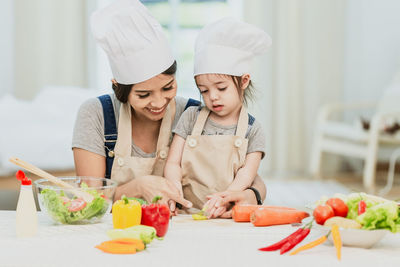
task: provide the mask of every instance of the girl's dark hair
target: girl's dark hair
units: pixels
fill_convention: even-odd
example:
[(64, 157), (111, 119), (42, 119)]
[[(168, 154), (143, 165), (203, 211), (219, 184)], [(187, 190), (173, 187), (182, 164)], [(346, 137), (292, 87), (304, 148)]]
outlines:
[[(244, 91), (243, 100), (244, 106), (245, 104), (246, 108), (249, 102), (254, 100), (254, 90), (255, 90), (251, 80), (250, 80), (248, 85)], [(229, 75), (232, 79), (238, 91), (238, 92), (240, 96), (241, 90), (242, 78), (241, 76), (237, 76)]]
[[(253, 101), (254, 99), (255, 90), (251, 80), (250, 80), (248, 85), (244, 91), (243, 100), (244, 105), (247, 107), (249, 101)], [(216, 74), (225, 77), (230, 77), (232, 80), (239, 94), (240, 96), (242, 91), (241, 87), (242, 81), (242, 77), (240, 76), (236, 76), (225, 74)], [(201, 93), (200, 96), (201, 98)]]
[[(128, 99), (128, 97), (134, 84), (127, 84), (129, 85), (117, 83), (113, 83), (112, 86), (112, 90), (113, 88), (116, 97), (119, 101), (123, 103), (127, 103)], [(170, 75), (175, 75), (175, 74), (177, 70), (177, 64), (175, 60), (174, 62), (168, 69), (161, 73), (161, 74)]]

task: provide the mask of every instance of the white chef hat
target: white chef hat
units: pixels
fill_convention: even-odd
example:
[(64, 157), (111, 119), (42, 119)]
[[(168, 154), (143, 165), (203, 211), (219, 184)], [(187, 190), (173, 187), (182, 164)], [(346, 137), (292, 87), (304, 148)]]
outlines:
[(108, 6), (93, 13), (91, 17), (91, 24), (94, 37), (107, 54), (114, 77), (117, 82), (123, 84), (135, 84), (149, 79), (167, 70), (174, 63), (174, 58), (168, 42), (158, 21), (153, 18), (145, 6), (137, 0), (118, 0)]
[(213, 73), (220, 74), (227, 74), (235, 76), (240, 76), (250, 71), (251, 62), (255, 55), (261, 54), (267, 51), (272, 42), (270, 36), (265, 32), (259, 28), (253, 25), (239, 21), (233, 18), (225, 18), (208, 25), (203, 28), (197, 37), (195, 45), (194, 68), (194, 76), (201, 74)]

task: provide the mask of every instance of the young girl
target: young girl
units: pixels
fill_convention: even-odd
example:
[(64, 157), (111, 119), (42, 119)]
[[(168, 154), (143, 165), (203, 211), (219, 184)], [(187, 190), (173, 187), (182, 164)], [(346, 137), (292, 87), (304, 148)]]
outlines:
[[(271, 43), (270, 37), (263, 31), (251, 25), (230, 18), (226, 18), (205, 27), (200, 33), (196, 41), (195, 52), (195, 66), (194, 77), (205, 104), (204, 108), (194, 107), (188, 108), (182, 115), (174, 130), (175, 135), (172, 142), (164, 172), (165, 177), (174, 183), (185, 198), (191, 199), (194, 208), (202, 209), (206, 202), (208, 214), (217, 217), (226, 211), (227, 207), (216, 207), (216, 203), (219, 197), (217, 193), (223, 191), (241, 191), (250, 187), (256, 177), (259, 164), (264, 155), (264, 135), (259, 123), (252, 116), (248, 114), (244, 105), (251, 93), (250, 62), (253, 57), (266, 51)], [(207, 195), (215, 194), (208, 202)], [(172, 203), (171, 210), (175, 209)]]

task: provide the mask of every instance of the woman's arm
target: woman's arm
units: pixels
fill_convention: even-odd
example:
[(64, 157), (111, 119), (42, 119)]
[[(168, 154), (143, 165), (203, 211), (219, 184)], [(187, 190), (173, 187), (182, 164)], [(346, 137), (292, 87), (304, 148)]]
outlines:
[(106, 164), (105, 157), (101, 155), (92, 152), (79, 148), (73, 148), (73, 154), (74, 158), (76, 175), (80, 176), (105, 177)]
[[(122, 195), (133, 197), (143, 197), (146, 201), (151, 202), (152, 198), (157, 195), (164, 196), (164, 200), (173, 199), (178, 200), (183, 206), (190, 206), (192, 203), (180, 198), (179, 192), (175, 191), (175, 188), (166, 182), (165, 178), (158, 176), (146, 176), (137, 178), (117, 187), (114, 197), (115, 200), (120, 199)], [(73, 148), (75, 167), (77, 176), (105, 177), (106, 162), (104, 156), (78, 148)]]

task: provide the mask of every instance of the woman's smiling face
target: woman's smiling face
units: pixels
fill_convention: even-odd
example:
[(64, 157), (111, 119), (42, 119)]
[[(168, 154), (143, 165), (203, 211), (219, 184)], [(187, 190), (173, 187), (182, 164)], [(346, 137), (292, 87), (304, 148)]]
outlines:
[(177, 90), (177, 83), (174, 75), (160, 74), (150, 79), (132, 86), (132, 89), (128, 97), (128, 102), (132, 107), (136, 116), (147, 119), (152, 121), (156, 121), (161, 120), (164, 116), (168, 105), (171, 100), (176, 96)]

